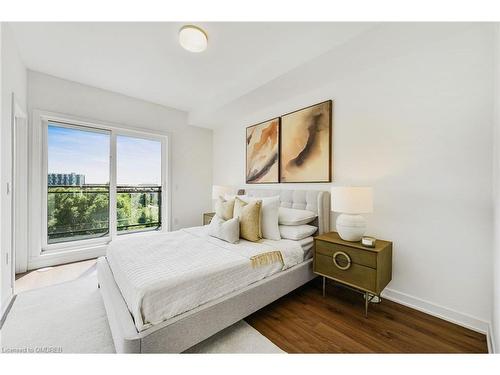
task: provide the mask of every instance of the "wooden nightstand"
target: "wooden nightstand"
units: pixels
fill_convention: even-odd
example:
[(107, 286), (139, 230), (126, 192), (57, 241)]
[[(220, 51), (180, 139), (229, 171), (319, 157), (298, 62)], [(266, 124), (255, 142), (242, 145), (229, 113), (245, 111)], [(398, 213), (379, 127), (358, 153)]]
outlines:
[(387, 284), (391, 281), (392, 275), (392, 242), (376, 239), (376, 248), (370, 248), (362, 246), (360, 242), (350, 242), (342, 240), (336, 232), (329, 232), (315, 237), (314, 256), (313, 271), (317, 274), (323, 276), (323, 295), (325, 295), (325, 289), (326, 277), (363, 292), (365, 296), (365, 316), (367, 316), (368, 310), (368, 304), (376, 297), (380, 300), (380, 294)]
[(215, 212), (211, 212), (209, 213), (204, 213), (203, 216), (203, 225), (208, 225), (211, 221), (213, 217), (215, 214)]

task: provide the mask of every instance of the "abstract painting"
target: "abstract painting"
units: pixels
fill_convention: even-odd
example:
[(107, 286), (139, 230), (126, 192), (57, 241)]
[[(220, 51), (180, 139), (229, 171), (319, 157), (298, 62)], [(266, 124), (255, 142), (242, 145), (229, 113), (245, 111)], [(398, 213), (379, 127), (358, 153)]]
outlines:
[(280, 140), (281, 144), (280, 159), (280, 182), (331, 182), (331, 156), (332, 150), (331, 135), (332, 101), (330, 100), (285, 115), (281, 117), (281, 133)]
[(279, 182), (279, 135), (280, 119), (276, 118), (265, 122), (251, 126), (246, 129), (246, 183), (250, 184), (265, 183), (275, 183)]

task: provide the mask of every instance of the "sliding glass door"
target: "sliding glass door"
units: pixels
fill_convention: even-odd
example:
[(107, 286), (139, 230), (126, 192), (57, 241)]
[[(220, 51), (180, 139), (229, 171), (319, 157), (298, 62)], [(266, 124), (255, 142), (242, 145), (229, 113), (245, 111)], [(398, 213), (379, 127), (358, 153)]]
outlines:
[(109, 218), (110, 144), (110, 132), (93, 130), (81, 127), (75, 127), (63, 124), (49, 123), (47, 137), (47, 160), (48, 164), (47, 187), (47, 244), (89, 239), (99, 237), (105, 237), (109, 235)]
[(45, 239), (42, 249), (46, 251), (83, 247), (89, 244), (109, 242), (117, 235), (162, 229), (164, 224), (165, 171), (166, 159), (165, 155), (166, 141), (165, 137), (144, 135), (115, 129), (102, 129), (68, 123), (49, 121), (46, 124), (45, 144), (46, 150), (44, 154), (46, 167), (45, 182), (46, 191), (44, 203), (46, 220), (44, 225)]
[(117, 228), (118, 234), (148, 229), (157, 229), (161, 227), (162, 189), (162, 145), (160, 141), (148, 139), (119, 135), (116, 140), (117, 158), (117, 184), (116, 188), (117, 196)]

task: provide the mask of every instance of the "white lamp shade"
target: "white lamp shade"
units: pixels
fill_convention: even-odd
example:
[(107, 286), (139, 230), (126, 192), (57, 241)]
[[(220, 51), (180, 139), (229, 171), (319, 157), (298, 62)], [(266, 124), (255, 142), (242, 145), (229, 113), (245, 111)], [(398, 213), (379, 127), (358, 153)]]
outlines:
[(213, 185), (212, 190), (212, 199), (217, 199), (220, 197), (224, 197), (225, 194), (229, 194), (233, 193), (233, 187), (229, 186), (215, 185)]
[(356, 214), (369, 213), (373, 212), (373, 195), (371, 187), (332, 187), (331, 192), (332, 211), (341, 213), (352, 214)]

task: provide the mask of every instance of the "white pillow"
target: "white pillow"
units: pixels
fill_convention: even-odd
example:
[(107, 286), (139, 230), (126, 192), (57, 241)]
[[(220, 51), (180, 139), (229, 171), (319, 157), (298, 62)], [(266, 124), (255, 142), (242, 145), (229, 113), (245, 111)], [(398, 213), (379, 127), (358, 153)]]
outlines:
[(317, 231), (317, 227), (309, 225), (298, 225), (294, 226), (286, 225), (280, 225), (279, 228), (281, 237), (285, 239), (296, 240), (301, 240), (308, 237), (312, 235)]
[(208, 227), (208, 232), (210, 236), (220, 239), (233, 244), (239, 242), (239, 221), (238, 217), (235, 217), (226, 221), (225, 221), (215, 214)]
[(259, 197), (237, 196), (242, 200), (248, 203), (253, 201), (260, 200), (262, 201), (261, 216), (261, 227), (262, 237), (266, 239), (277, 240), (281, 239), (278, 223), (279, 208), (280, 202), (279, 196), (269, 197)]
[(284, 225), (299, 225), (306, 224), (314, 220), (318, 216), (314, 212), (306, 210), (295, 209), (289, 208), (279, 207), (279, 224)]

